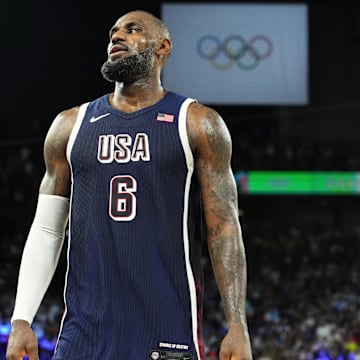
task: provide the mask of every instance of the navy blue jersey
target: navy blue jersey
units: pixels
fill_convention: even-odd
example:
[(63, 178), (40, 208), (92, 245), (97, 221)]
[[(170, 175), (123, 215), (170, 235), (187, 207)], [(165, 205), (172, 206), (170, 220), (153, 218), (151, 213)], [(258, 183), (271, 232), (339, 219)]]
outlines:
[(187, 359), (199, 360), (203, 358), (201, 335), (202, 283), (200, 259), (201, 253), (201, 207), (199, 190), (193, 171), (193, 158), (187, 137), (186, 124), (187, 107), (194, 100), (169, 92), (160, 102), (136, 112), (126, 113), (110, 107), (108, 94), (82, 106), (70, 137), (67, 152), (72, 174), (72, 188), (69, 224), (68, 265), (65, 290), (65, 311), (55, 352), (53, 359), (94, 360), (142, 360), (154, 358), (166, 352), (183, 353)]

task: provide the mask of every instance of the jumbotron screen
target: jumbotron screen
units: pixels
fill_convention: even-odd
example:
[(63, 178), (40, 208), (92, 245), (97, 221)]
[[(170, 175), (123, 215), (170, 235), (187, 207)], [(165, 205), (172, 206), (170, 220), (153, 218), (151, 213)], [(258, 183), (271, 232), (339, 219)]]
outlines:
[(299, 3), (263, 3), (259, 4), (215, 2), (191, 3), (165, 3), (161, 4), (161, 15), (172, 33), (173, 48), (169, 59), (163, 70), (163, 83), (165, 87), (194, 98), (206, 104), (233, 105), (307, 105), (309, 101), (308, 86), (309, 73), (308, 68), (309, 44), (308, 5)]
[(257, 171), (241, 172), (235, 173), (235, 177), (238, 188), (240, 194), (257, 195), (273, 195), (277, 194), (290, 195), (360, 195), (360, 172), (322, 171), (317, 172), (309, 171)]

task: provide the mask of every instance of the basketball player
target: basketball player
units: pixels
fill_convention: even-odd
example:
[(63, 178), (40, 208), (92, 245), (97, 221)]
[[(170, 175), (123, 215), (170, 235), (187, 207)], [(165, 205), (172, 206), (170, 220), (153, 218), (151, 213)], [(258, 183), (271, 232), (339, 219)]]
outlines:
[(107, 60), (100, 69), (104, 78), (114, 83), (114, 91), (88, 103), (61, 112), (52, 122), (44, 143), (45, 174), (41, 182), (36, 212), (24, 249), (20, 267), (15, 305), (7, 351), (7, 360), (19, 360), (27, 354), (30, 360), (38, 359), (38, 343), (31, 324), (54, 273), (63, 243), (65, 228), (69, 224), (68, 263), (65, 290), (65, 309), (53, 360), (85, 360), (205, 359), (201, 336), (202, 306), (201, 247), (202, 233), (206, 232), (208, 246), (214, 272), (228, 323), (228, 332), (222, 341), (219, 360), (252, 360), (245, 310), (246, 284), (246, 259), (238, 216), (237, 193), (231, 168), (231, 138), (223, 120), (216, 111), (191, 99), (164, 89), (159, 77), (172, 48), (169, 31), (161, 20), (144, 11), (132, 11), (119, 18), (110, 31)]

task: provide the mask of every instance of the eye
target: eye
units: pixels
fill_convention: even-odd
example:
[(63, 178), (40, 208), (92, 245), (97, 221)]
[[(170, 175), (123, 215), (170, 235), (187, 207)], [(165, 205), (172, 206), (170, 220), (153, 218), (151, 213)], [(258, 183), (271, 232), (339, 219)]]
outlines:
[(141, 28), (133, 26), (129, 28), (128, 28), (127, 32), (129, 33), (133, 33), (140, 32), (141, 30)]

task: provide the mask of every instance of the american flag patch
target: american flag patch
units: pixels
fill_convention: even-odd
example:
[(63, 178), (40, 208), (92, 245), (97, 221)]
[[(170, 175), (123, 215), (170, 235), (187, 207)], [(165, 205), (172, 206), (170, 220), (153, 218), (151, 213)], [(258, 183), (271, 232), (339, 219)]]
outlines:
[(174, 115), (170, 114), (162, 113), (159, 112), (156, 119), (157, 121), (168, 122), (173, 122), (174, 120)]

